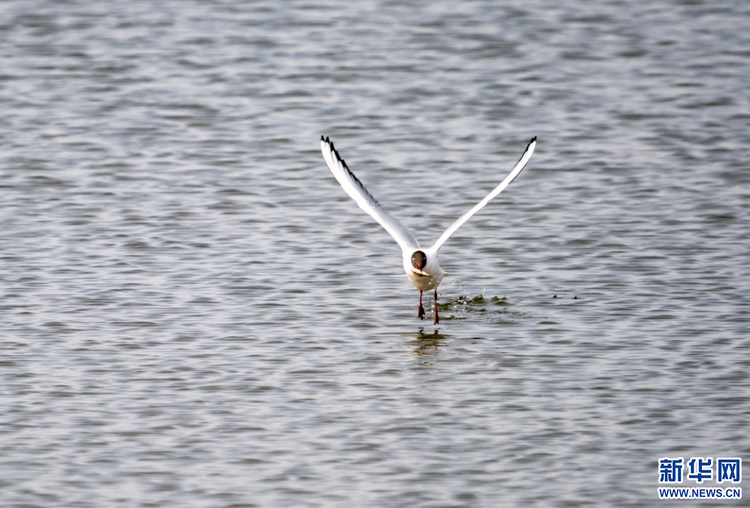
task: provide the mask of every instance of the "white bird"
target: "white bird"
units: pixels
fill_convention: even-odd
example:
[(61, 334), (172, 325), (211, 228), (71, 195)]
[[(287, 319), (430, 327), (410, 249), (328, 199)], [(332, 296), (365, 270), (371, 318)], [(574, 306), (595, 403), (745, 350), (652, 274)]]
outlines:
[(385, 228), (402, 248), (403, 266), (407, 276), (420, 293), (418, 316), (422, 320), (426, 314), (422, 305), (422, 291), (434, 290), (434, 323), (438, 325), (437, 288), (445, 275), (438, 262), (438, 254), (445, 241), (465, 222), (508, 186), (522, 171), (532, 156), (536, 143), (536, 136), (531, 139), (520, 159), (512, 170), (501, 183), (476, 205), (454, 222), (438, 239), (431, 247), (423, 249), (413, 234), (398, 220), (385, 210), (369, 192), (349, 168), (334, 147), (329, 138), (321, 136), (321, 151), (330, 171), (350, 197), (366, 212)]

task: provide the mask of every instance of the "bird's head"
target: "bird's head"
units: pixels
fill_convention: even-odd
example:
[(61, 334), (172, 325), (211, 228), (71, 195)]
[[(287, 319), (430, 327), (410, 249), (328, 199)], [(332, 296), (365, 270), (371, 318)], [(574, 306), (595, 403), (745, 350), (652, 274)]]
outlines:
[(425, 253), (418, 250), (413, 253), (411, 258), (412, 268), (412, 272), (420, 276), (432, 277), (428, 273), (424, 271), (427, 263), (427, 257)]

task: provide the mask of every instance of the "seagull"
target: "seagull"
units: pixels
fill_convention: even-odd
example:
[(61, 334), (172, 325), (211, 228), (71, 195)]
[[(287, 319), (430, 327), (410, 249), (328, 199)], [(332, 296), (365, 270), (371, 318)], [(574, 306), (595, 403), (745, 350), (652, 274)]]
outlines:
[(438, 256), (440, 249), (448, 238), (471, 217), (502, 191), (517, 177), (527, 164), (533, 154), (536, 143), (536, 136), (531, 139), (521, 157), (512, 170), (499, 185), (492, 190), (485, 198), (450, 225), (430, 248), (422, 248), (414, 235), (397, 219), (384, 209), (349, 168), (328, 137), (321, 136), (321, 151), (330, 171), (348, 195), (366, 212), (371, 216), (392, 236), (402, 249), (403, 267), (409, 280), (420, 292), (418, 314), (418, 318), (424, 319), (425, 313), (422, 303), (423, 291), (434, 290), (434, 324), (439, 324), (437, 301), (438, 297), (437, 289), (445, 274), (438, 263)]

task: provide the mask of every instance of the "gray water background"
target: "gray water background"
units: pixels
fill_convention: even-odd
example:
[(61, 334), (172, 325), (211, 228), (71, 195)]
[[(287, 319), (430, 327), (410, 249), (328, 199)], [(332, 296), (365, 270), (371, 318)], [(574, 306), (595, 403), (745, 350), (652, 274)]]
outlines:
[[(659, 457), (750, 457), (750, 303), (750, 167), (750, 3), (739, 1), (328, 2), (68, 1), (10, 0), (0, 3), (0, 500), (3, 507), (230, 506), (368, 507), (657, 506)], [(320, 135), (328, 135), (369, 190), (427, 245), (504, 177), (534, 134), (540, 142), (529, 166), (511, 186), (456, 233), (442, 249), (441, 262), (451, 274), (440, 287), (441, 325), (416, 320), (418, 292), (401, 276), (399, 246), (338, 187), (318, 152)]]

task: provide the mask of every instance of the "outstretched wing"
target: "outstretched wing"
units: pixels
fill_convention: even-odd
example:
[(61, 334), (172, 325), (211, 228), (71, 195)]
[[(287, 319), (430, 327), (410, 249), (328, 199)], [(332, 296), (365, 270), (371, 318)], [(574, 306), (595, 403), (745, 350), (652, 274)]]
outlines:
[(400, 222), (385, 210), (367, 190), (360, 181), (352, 172), (336, 150), (328, 137), (321, 137), (321, 150), (324, 158), (331, 172), (349, 196), (355, 200), (359, 207), (370, 215), (388, 231), (401, 247), (403, 251), (413, 251), (419, 249), (419, 243), (410, 231)]
[(513, 169), (503, 181), (486, 197), (452, 224), (438, 239), (429, 250), (437, 252), (448, 238), (462, 225), (471, 217), (508, 186), (520, 173), (524, 168), (533, 154), (537, 139), (535, 135), (530, 141), (521, 157)]

